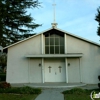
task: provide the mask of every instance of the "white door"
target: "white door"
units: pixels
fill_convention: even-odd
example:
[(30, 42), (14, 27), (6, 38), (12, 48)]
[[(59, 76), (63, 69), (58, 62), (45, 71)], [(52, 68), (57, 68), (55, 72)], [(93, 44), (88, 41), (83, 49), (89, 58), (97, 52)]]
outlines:
[(71, 83), (80, 82), (80, 71), (79, 62), (79, 58), (69, 58), (67, 59), (68, 65), (68, 82)]
[(64, 61), (60, 60), (45, 60), (45, 82), (65, 82), (65, 65)]

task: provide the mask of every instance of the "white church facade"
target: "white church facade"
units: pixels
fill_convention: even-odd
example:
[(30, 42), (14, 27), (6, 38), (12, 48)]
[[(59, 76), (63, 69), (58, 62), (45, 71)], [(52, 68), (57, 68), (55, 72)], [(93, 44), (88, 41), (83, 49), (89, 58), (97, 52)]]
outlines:
[(98, 75), (100, 75), (100, 45), (96, 43), (90, 41), (86, 39), (84, 39), (80, 37), (61, 30), (57, 28), (52, 28), (38, 34), (36, 35), (35, 35), (4, 48), (4, 51), (7, 51), (8, 58), (7, 59), (7, 74), (6, 81), (10, 83), (37, 83), (56, 82), (76, 83), (77, 83), (96, 84), (98, 83)]

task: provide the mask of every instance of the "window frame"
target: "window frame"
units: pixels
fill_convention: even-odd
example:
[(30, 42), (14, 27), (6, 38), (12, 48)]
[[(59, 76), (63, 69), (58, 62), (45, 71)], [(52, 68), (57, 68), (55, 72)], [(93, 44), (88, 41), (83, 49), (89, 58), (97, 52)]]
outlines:
[[(64, 36), (61, 36), (57, 34), (52, 34), (48, 33), (48, 36), (45, 36), (45, 54), (60, 54), (64, 54)], [(51, 52), (51, 48), (53, 47), (54, 52), (52, 53)], [(55, 47), (59, 47), (59, 51), (58, 49), (59, 53), (57, 52), (56, 51), (57, 48)], [(62, 46), (63, 47), (63, 51), (62, 53), (60, 49), (61, 49)], [(56, 40), (57, 38), (59, 43), (57, 45)], [(47, 52), (46, 49), (47, 51), (46, 47), (49, 47), (49, 50)], [(61, 38), (63, 38), (62, 44), (63, 43), (62, 45), (61, 43)], [(46, 41), (49, 41), (47, 44)], [(53, 42), (51, 42), (52, 39)], [(46, 40), (47, 39), (49, 40)], [(53, 39), (54, 39), (54, 40), (53, 41)]]

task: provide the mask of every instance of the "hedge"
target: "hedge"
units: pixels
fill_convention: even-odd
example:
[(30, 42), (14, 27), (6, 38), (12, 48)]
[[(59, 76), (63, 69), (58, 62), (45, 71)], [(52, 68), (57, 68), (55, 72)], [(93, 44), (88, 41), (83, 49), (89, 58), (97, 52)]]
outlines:
[(0, 93), (9, 93), (22, 94), (40, 94), (41, 93), (41, 89), (37, 88), (33, 88), (26, 86), (27, 87), (14, 88), (0, 88)]
[(0, 73), (0, 81), (6, 81), (6, 74), (4, 73)]

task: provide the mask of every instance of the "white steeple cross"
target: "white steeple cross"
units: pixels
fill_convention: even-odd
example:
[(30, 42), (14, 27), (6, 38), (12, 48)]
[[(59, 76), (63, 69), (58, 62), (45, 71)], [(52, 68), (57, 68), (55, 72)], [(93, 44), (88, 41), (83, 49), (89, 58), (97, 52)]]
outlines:
[(53, 19), (54, 23), (53, 21), (52, 26), (54, 28), (58, 27), (57, 26), (56, 20), (55, 13), (56, 15), (55, 11), (56, 3), (55, 5), (55, 0), (54, 1), (53, 5), (53, 9), (54, 21)]
[(54, 12), (53, 10), (54, 13), (54, 24), (55, 22), (55, 9), (56, 5), (54, 1), (53, 8)]

